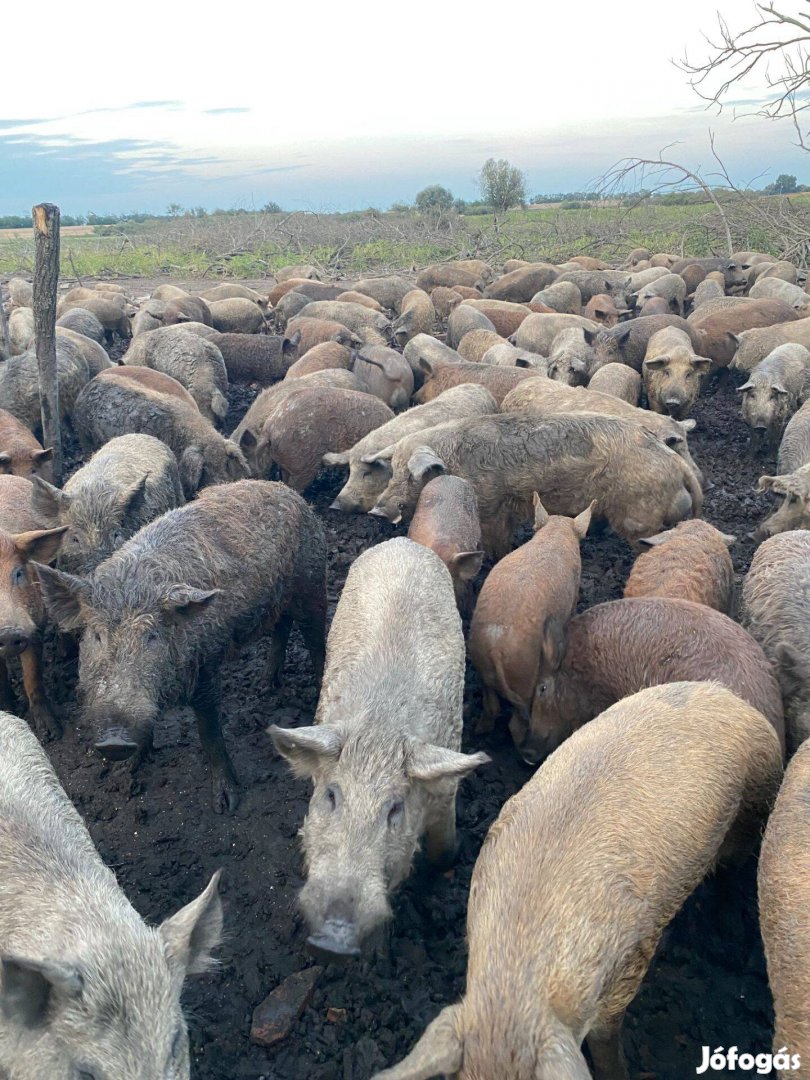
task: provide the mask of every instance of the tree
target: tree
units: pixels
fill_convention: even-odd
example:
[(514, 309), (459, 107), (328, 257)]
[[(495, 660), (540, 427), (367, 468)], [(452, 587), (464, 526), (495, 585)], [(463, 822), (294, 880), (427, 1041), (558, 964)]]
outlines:
[(508, 211), (511, 207), (525, 204), (526, 200), (524, 174), (506, 160), (489, 158), (479, 173), (478, 186), (485, 202), (494, 208), (495, 213)]
[(439, 215), (452, 210), (454, 199), (452, 193), (443, 186), (437, 184), (426, 187), (416, 195), (414, 204), (419, 213)]
[(409, 212), (411, 208), (409, 204), (403, 201), (398, 201), (391, 204), (389, 211), (393, 213), (399, 213), (403, 214)]
[(767, 186), (764, 190), (765, 194), (779, 195), (796, 193), (798, 189), (797, 179), (794, 175), (780, 174), (773, 183)]
[(167, 205), (167, 215), (170, 217), (179, 217), (183, 212), (183, 207), (177, 203), (173, 202)]
[(278, 203), (274, 201), (268, 201), (261, 209), (262, 213), (272, 214), (283, 213), (282, 209)]
[[(795, 127), (799, 146), (810, 151), (810, 132), (802, 129), (802, 113), (810, 107), (810, 15), (779, 12), (771, 0), (767, 3), (755, 3), (756, 21), (743, 30), (732, 32), (724, 18), (718, 13), (719, 37), (715, 40), (707, 39), (711, 53), (705, 61), (696, 64), (686, 56), (677, 65), (690, 76), (690, 85), (702, 99), (721, 108), (728, 104), (736, 110), (741, 105), (743, 113), (760, 115), (772, 119), (789, 118)], [(756, 74), (763, 78), (768, 91), (763, 100), (748, 97), (741, 102), (735, 99)]]

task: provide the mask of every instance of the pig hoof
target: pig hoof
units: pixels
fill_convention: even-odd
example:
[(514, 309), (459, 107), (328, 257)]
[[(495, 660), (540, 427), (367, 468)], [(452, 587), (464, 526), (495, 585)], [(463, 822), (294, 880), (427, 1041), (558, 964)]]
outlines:
[(47, 708), (39, 707), (32, 710), (31, 714), (36, 731), (48, 740), (57, 740), (61, 738), (63, 734), (63, 729), (62, 725)]
[(214, 777), (213, 786), (213, 797), (212, 804), (214, 812), (218, 814), (226, 813), (233, 813), (239, 805), (240, 799), (237, 782), (233, 779), (223, 776)]

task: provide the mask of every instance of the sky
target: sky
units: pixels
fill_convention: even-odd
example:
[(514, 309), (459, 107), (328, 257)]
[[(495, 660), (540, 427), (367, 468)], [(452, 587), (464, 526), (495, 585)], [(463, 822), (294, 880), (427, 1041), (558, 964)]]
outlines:
[[(475, 177), (487, 157), (506, 158), (525, 172), (528, 193), (583, 190), (620, 157), (654, 156), (669, 143), (668, 155), (712, 176), (709, 130), (734, 182), (765, 184), (784, 171), (810, 183), (810, 164), (789, 123), (707, 111), (671, 60), (707, 52), (700, 33), (716, 30), (714, 8), (703, 0), (680, 0), (674, 8), (657, 5), (632, 11), (600, 0), (555, 5), (529, 0), (474, 8), (457, 0), (410, 0), (406, 5), (355, 0), (351, 4), (255, 2), (195, 8), (145, 0), (131, 8), (83, 0), (80, 17), (65, 17), (65, 6), (42, 0), (36, 24), (23, 3), (4, 9), (3, 93), (0, 97), (0, 214), (27, 214), (37, 201), (57, 202), (64, 214), (164, 211), (168, 205), (258, 208), (271, 200), (290, 210), (342, 211), (409, 201), (426, 184), (441, 183), (463, 198), (476, 198)], [(746, 0), (717, 0), (732, 27), (745, 25), (754, 5)], [(762, 87), (750, 82), (737, 90), (739, 98), (756, 100)], [(55, 32), (39, 29), (52, 14)], [(789, 10), (801, 0), (783, 0)]]

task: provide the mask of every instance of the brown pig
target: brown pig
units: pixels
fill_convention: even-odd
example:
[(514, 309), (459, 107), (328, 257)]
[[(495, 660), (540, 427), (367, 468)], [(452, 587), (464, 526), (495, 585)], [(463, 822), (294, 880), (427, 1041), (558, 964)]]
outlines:
[(604, 327), (609, 328), (617, 324), (622, 315), (629, 313), (626, 306), (617, 306), (614, 298), (607, 294), (597, 294), (589, 300), (582, 313), (584, 317), (593, 321)]
[(350, 370), (353, 362), (353, 357), (351, 351), (343, 345), (336, 341), (325, 341), (311, 348), (290, 366), (285, 376), (285, 380), (293, 380), (321, 370), (341, 369)]
[(783, 497), (783, 504), (753, 531), (751, 538), (758, 542), (785, 531), (810, 529), (810, 462), (789, 473), (775, 476), (764, 476), (760, 478), (757, 487), (758, 492), (770, 491)]
[(333, 320), (297, 316), (287, 324), (285, 342), (289, 342), (290, 347), (297, 349), (297, 356), (302, 357), (314, 346), (323, 342), (334, 341), (348, 347), (358, 347), (363, 343), (358, 336), (342, 324)]
[(461, 303), (463, 299), (459, 293), (454, 289), (448, 288), (444, 286), (439, 286), (432, 291), (430, 295), (436, 314), (442, 319), (446, 320), (454, 309)]
[(497, 332), (484, 329), (477, 329), (467, 332), (458, 344), (457, 351), (459, 356), (465, 361), (472, 363), (483, 363), (483, 358), (492, 347), (506, 343), (504, 339)]
[(0, 474), (10, 474), (21, 477), (39, 476), (51, 483), (53, 478), (51, 462), (53, 454), (52, 448), (44, 449), (28, 428), (6, 410), (0, 409)]
[(431, 333), (436, 319), (436, 309), (430, 295), (421, 289), (412, 289), (402, 300), (400, 314), (393, 324), (392, 329), (394, 338), (399, 345), (403, 346), (414, 337), (421, 333)]
[(637, 557), (624, 589), (624, 597), (656, 596), (688, 600), (711, 607), (725, 614), (729, 614), (734, 584), (734, 570), (728, 547), (737, 538), (721, 532), (701, 519), (680, 522), (674, 529), (638, 541), (642, 546), (649, 549)]
[(526, 305), (500, 300), (484, 299), (476, 300), (464, 300), (464, 304), (474, 308), (485, 315), (493, 325), (497, 333), (505, 338), (516, 332), (523, 320), (531, 313), (531, 309)]
[(572, 618), (567, 627), (567, 649), (560, 669), (539, 683), (534, 698), (530, 726), (519, 749), (526, 760), (537, 762), (555, 749), (569, 735), (615, 701), (645, 687), (686, 679), (718, 681), (759, 710), (772, 724), (784, 749), (784, 716), (780, 690), (770, 664), (758, 643), (737, 623), (709, 607), (686, 600), (655, 597), (638, 597), (599, 604)]
[(462, 615), (470, 615), (472, 582), (480, 570), (484, 556), (481, 546), (481, 536), (476, 496), (472, 485), (464, 479), (456, 476), (439, 476), (427, 484), (421, 492), (408, 532), (408, 538), (434, 551), (446, 565), (452, 578), (457, 605)]
[(702, 315), (699, 311), (691, 321), (696, 330), (702, 330), (704, 334), (703, 354), (711, 359), (718, 366), (728, 366), (734, 358), (739, 343), (738, 336), (747, 331), (801, 321), (799, 315), (790, 305), (779, 299), (746, 299), (736, 305)]
[(650, 338), (642, 368), (644, 385), (650, 409), (658, 413), (666, 413), (680, 420), (699, 397), (701, 378), (710, 371), (712, 361), (708, 358), (695, 354), (688, 334), (676, 327), (665, 327), (657, 332)]
[(530, 378), (545, 377), (541, 370), (517, 368), (499, 367), (461, 361), (457, 363), (444, 363), (419, 355), (419, 364), (425, 375), (424, 384), (412, 400), (417, 403), (427, 403), (440, 395), (446, 389), (466, 383), (475, 383), (485, 386), (500, 405), (507, 393), (519, 383)]
[(588, 389), (598, 392), (612, 395), (625, 401), (630, 405), (637, 406), (640, 394), (641, 380), (639, 373), (627, 365), (618, 363), (610, 363), (604, 365), (595, 371), (588, 384)]
[[(748, 850), (775, 797), (781, 776), (780, 752), (773, 732), (760, 714), (723, 687), (701, 682), (679, 682), (643, 691), (616, 704), (569, 740), (505, 805), (486, 838), (473, 870), (467, 918), (469, 955), (465, 997), (442, 1010), (404, 1061), (377, 1074), (372, 1080), (426, 1080), (439, 1075), (460, 1080), (610, 1080), (627, 1078), (621, 1044), (622, 1017), (640, 987), (663, 931), (717, 861)], [(782, 984), (802, 1007), (809, 1001), (808, 950), (795, 949), (793, 924), (782, 926)], [(777, 858), (774, 873), (809, 864), (810, 816), (804, 791), (796, 784), (794, 800), (805, 822), (794, 863), (790, 852)], [(790, 892), (777, 877), (773, 903), (778, 917)], [(590, 1071), (579, 1045), (586, 1039), (594, 1070)], [(796, 913), (807, 923), (808, 904), (799, 902)], [(795, 881), (810, 882), (810, 865)]]
[(478, 730), (489, 729), (500, 710), (502, 700), (506, 700), (521, 717), (523, 725), (528, 725), (534, 692), (541, 673), (558, 669), (565, 650), (565, 626), (575, 609), (579, 593), (581, 563), (579, 545), (587, 532), (595, 502), (574, 518), (549, 515), (536, 492), (534, 498), (534, 535), (530, 540), (498, 562), (490, 572), (481, 590), (470, 627), (468, 646), (470, 658), (484, 685), (483, 718)]

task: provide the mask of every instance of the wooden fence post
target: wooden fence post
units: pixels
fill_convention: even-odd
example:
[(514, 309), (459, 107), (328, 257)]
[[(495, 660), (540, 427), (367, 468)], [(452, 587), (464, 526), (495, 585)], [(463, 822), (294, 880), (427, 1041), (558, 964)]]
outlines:
[(3, 304), (4, 302), (2, 283), (0, 283), (0, 361), (7, 360), (10, 356), (10, 340), (7, 320)]
[(35, 336), (42, 423), (43, 447), (53, 447), (53, 463), (54, 483), (61, 487), (63, 475), (63, 457), (60, 424), (59, 401), (56, 355), (56, 334), (55, 329), (60, 253), (60, 212), (57, 206), (47, 203), (35, 205), (32, 211), (35, 241), (35, 264), (33, 286), (33, 301)]

